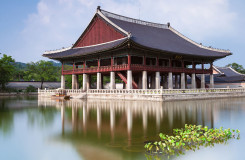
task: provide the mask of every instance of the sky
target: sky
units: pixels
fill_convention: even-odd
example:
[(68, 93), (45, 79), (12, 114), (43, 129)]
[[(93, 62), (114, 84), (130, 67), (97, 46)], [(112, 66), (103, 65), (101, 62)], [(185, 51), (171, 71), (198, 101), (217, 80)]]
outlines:
[(23, 62), (35, 62), (41, 60), (49, 60), (41, 56), (45, 51), (59, 49), (63, 47), (70, 47), (80, 36), (92, 18), (96, 11), (97, 6), (101, 6), (102, 9), (115, 13), (134, 18), (159, 23), (165, 23), (170, 22), (172, 27), (191, 39), (206, 46), (211, 46), (215, 48), (228, 49), (234, 54), (213, 63), (218, 66), (223, 66), (235, 62), (245, 67), (245, 17), (245, 1), (243, 0), (153, 0), (70, 0), (0, 0), (0, 53), (6, 54), (12, 56), (16, 61)]

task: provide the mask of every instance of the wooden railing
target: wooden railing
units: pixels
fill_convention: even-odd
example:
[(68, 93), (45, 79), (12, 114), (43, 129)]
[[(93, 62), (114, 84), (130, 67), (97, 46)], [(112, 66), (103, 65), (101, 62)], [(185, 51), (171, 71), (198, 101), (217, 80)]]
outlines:
[(83, 68), (79, 68), (72, 70), (63, 70), (62, 74), (73, 74), (92, 73), (101, 72), (120, 71), (125, 71), (129, 69), (131, 70), (138, 71), (155, 71), (166, 72), (185, 73), (189, 74), (187, 73), (207, 74), (212, 73), (212, 69), (194, 69), (188, 68), (174, 67), (162, 66), (150, 65), (132, 64), (129, 67), (128, 64), (120, 64), (122, 65), (104, 66), (97, 67)]

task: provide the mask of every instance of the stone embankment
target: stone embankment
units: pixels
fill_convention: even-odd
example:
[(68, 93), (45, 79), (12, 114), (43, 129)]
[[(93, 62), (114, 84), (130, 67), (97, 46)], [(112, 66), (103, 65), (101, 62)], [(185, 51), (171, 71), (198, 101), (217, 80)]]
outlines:
[[(96, 99), (127, 100), (139, 100), (162, 101), (170, 101), (183, 100), (206, 99), (220, 98), (237, 97), (241, 97), (245, 96), (245, 89), (241, 88), (233, 89), (222, 89), (218, 88), (220, 89), (188, 89), (183, 90), (175, 89), (171, 90), (165, 89), (167, 90), (159, 89), (160, 90), (152, 89), (143, 90), (141, 89), (134, 89), (128, 90), (124, 89), (120, 90), (116, 89), (111, 90), (107, 89), (101, 89), (99, 90), (95, 89), (91, 89), (85, 92), (82, 90), (78, 90), (80, 89), (75, 90), (67, 89), (66, 91), (67, 95), (71, 95), (71, 98), (84, 99)], [(50, 97), (55, 94), (55, 90), (39, 90), (38, 93), (39, 96)]]

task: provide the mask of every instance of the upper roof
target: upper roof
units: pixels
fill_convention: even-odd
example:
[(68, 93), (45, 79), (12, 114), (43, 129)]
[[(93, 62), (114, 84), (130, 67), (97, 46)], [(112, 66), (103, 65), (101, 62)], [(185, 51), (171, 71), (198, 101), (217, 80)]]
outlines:
[(102, 10), (99, 7), (94, 17), (97, 16), (102, 19), (116, 30), (121, 32), (126, 38), (126, 39), (107, 42), (106, 44), (99, 44), (91, 46), (82, 47), (78, 50), (73, 46), (69, 49), (65, 51), (59, 51), (45, 52), (44, 56), (55, 59), (60, 59), (69, 57), (86, 55), (92, 53), (100, 51), (100, 47), (103, 48), (103, 51), (108, 50), (115, 47), (121, 43), (124, 43), (126, 40), (131, 42), (136, 45), (146, 48), (156, 50), (162, 52), (184, 55), (204, 57), (209, 57), (215, 59), (222, 58), (231, 54), (230, 50), (213, 49), (215, 48), (206, 47), (193, 41), (186, 37), (181, 34), (170, 26), (170, 24), (161, 24), (148, 22), (119, 15)]

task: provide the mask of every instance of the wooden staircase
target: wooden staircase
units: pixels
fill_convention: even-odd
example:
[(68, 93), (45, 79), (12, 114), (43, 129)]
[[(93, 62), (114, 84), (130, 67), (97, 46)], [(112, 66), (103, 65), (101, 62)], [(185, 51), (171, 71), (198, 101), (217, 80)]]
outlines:
[[(126, 76), (122, 75), (124, 74), (120, 72), (116, 72), (117, 74), (122, 80), (123, 82), (124, 80), (125, 84), (127, 84), (127, 80)], [(137, 84), (133, 79), (132, 82), (133, 89), (138, 89), (138, 85)]]

